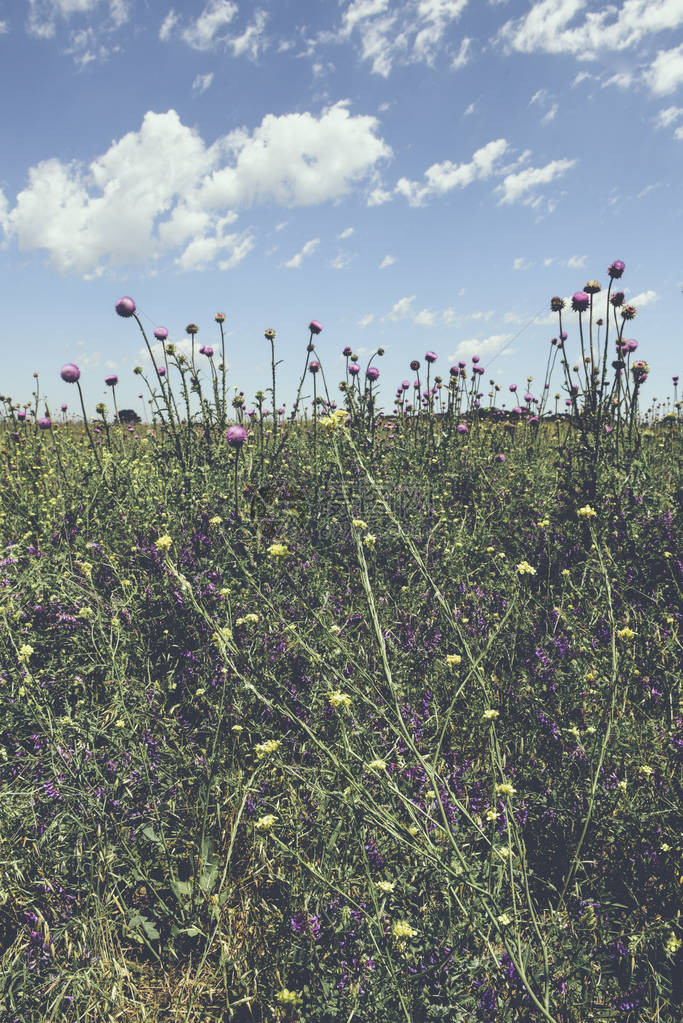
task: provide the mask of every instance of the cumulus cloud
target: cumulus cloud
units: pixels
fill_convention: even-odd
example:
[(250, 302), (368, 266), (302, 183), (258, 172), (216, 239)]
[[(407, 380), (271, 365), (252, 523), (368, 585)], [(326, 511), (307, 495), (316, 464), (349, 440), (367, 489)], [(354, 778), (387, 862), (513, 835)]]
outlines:
[(344, 240), (352, 236), (354, 232), (354, 227), (348, 227), (338, 234), (337, 239)]
[(315, 238), (306, 242), (300, 251), (294, 255), (291, 259), (283, 265), (287, 268), (300, 268), (304, 259), (315, 252), (320, 243), (320, 238)]
[(683, 117), (683, 107), (670, 106), (661, 110), (660, 110), (655, 120), (656, 127), (665, 128), (673, 124), (679, 119)]
[(537, 189), (552, 182), (557, 178), (562, 176), (577, 163), (576, 159), (562, 159), (553, 161), (542, 167), (537, 168), (531, 167), (527, 168), (517, 173), (507, 175), (495, 191), (502, 193), (498, 205), (518, 202), (533, 207), (538, 207), (543, 201), (542, 197), (536, 194)]
[(181, 268), (199, 267), (216, 258), (226, 268), (245, 256), (254, 243), (248, 233), (230, 234), (226, 229), (236, 218), (238, 212), (260, 203), (275, 203), (285, 206), (307, 206), (341, 198), (392, 152), (376, 133), (377, 123), (373, 117), (351, 116), (346, 103), (338, 103), (317, 117), (310, 113), (267, 115), (255, 130), (238, 129), (207, 146), (197, 132), (183, 124), (174, 109), (162, 114), (147, 112), (139, 131), (131, 131), (88, 166), (48, 159), (29, 169), (27, 186), (20, 192), (13, 207), (3, 212), (5, 229), (23, 251), (45, 249), (57, 270), (85, 275), (99, 274), (113, 265), (154, 263), (162, 256), (180, 248), (177, 261)]
[(619, 9), (613, 2), (604, 2), (598, 10), (589, 9), (588, 0), (537, 0), (526, 14), (505, 23), (499, 33), (498, 38), (507, 49), (525, 53), (540, 52), (574, 55), (579, 60), (596, 59), (601, 51), (612, 50), (619, 51), (636, 45), (645, 37), (654, 33), (674, 29), (683, 24), (683, 6), (679, 0), (626, 0)]
[(396, 302), (389, 313), (383, 318), (396, 322), (406, 319), (411, 320), (414, 324), (422, 326), (435, 326), (438, 314), (431, 310), (425, 308), (415, 312), (413, 305), (416, 295), (403, 297)]
[(358, 327), (364, 328), (370, 325), (373, 321), (375, 317), (373, 313), (369, 313), (362, 317), (358, 321)]
[(396, 258), (389, 254), (387, 254), (382, 260), (379, 266), (380, 270), (387, 268), (396, 262)]
[(488, 178), (493, 174), (497, 163), (507, 150), (508, 144), (505, 139), (498, 139), (488, 143), (475, 152), (468, 163), (457, 164), (450, 161), (444, 161), (430, 166), (425, 173), (426, 184), (422, 185), (417, 182), (402, 178), (396, 183), (395, 192), (405, 197), (411, 206), (419, 206), (435, 195), (441, 195), (455, 188), (464, 188), (475, 180)]
[(231, 0), (208, 0), (198, 17), (186, 23), (184, 27), (180, 29), (181, 19), (173, 8), (169, 11), (161, 25), (159, 37), (162, 41), (167, 41), (175, 34), (192, 49), (203, 52), (221, 48), (229, 50), (236, 57), (246, 54), (253, 58), (257, 57), (264, 44), (264, 32), (267, 21), (267, 13), (262, 10), (256, 10), (253, 20), (241, 33), (236, 34), (228, 30), (239, 13), (239, 6)]
[(8, 33), (9, 29), (8, 27), (8, 23), (4, 20), (0, 20), (0, 35)]
[[(96, 60), (105, 60), (111, 51), (105, 39), (119, 29), (130, 17), (130, 5), (128, 0), (28, 0), (27, 32), (37, 38), (46, 39), (54, 37), (59, 26), (66, 26), (68, 30), (68, 43), (63, 52), (74, 57), (75, 62), (82, 67)], [(71, 21), (78, 16), (79, 28), (70, 29)]]
[[(359, 39), (361, 59), (370, 63), (372, 72), (388, 78), (395, 63), (421, 62), (432, 64), (441, 50), (446, 48), (444, 41), (451, 24), (458, 20), (469, 0), (405, 0), (398, 2), (387, 0), (352, 0), (344, 10), (338, 34), (340, 40)], [(463, 66), (468, 62), (471, 39), (463, 39), (452, 61), (453, 68)]]
[(645, 307), (658, 301), (660, 296), (653, 290), (651, 289), (644, 292), (641, 292), (633, 296), (628, 295), (628, 303), (634, 305), (638, 309)]
[(683, 43), (676, 48), (668, 50), (660, 50), (644, 77), (648, 86), (655, 95), (668, 95), (675, 91), (683, 82)]
[(484, 339), (476, 338), (471, 338), (461, 341), (458, 345), (454, 354), (449, 356), (449, 360), (462, 359), (469, 358), (474, 355), (485, 357), (496, 355), (506, 343), (511, 340), (512, 335), (508, 333), (492, 335)]

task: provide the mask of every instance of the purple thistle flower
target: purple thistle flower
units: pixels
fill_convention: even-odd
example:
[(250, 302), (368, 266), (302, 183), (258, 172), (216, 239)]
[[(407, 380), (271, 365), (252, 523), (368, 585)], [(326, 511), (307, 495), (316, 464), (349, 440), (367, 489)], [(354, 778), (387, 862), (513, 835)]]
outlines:
[(212, 346), (203, 346), (203, 352), (199, 351), (203, 354), (208, 358), (212, 358), (214, 354), (214, 350)]
[(366, 371), (366, 377), (371, 381), (376, 381), (380, 375), (380, 371), (375, 367), (370, 366)]
[(162, 341), (167, 340), (169, 331), (164, 327), (157, 327), (154, 331), (154, 336), (157, 340)]
[(430, 364), (434, 363), (438, 357), (437, 354), (432, 351), (426, 352), (424, 357), (426, 362)]
[(61, 368), (60, 375), (65, 382), (72, 383), (76, 383), (80, 377), (80, 370), (74, 363), (67, 363)]
[(136, 310), (136, 305), (133, 299), (129, 296), (125, 296), (116, 301), (115, 308), (118, 315), (125, 318), (132, 316)]
[(164, 376), (166, 372), (166, 370), (164, 366), (158, 366), (157, 369), (159, 376)]
[(587, 310), (590, 304), (590, 296), (584, 291), (578, 291), (572, 297), (572, 307), (573, 311), (582, 312)]
[(105, 384), (110, 387), (115, 387), (118, 383), (118, 377), (115, 375), (110, 375), (105, 378)]
[(342, 354), (346, 357), (348, 358), (352, 353), (352, 349), (348, 346), (346, 346), (343, 350)]
[(357, 375), (360, 371), (360, 367), (358, 363), (351, 363), (349, 366), (349, 372), (353, 375)]
[(625, 263), (620, 260), (616, 260), (608, 267), (608, 271), (610, 278), (614, 279), (618, 279), (622, 276), (625, 269)]
[(311, 333), (317, 335), (321, 332), (323, 328), (321, 324), (317, 320), (312, 320), (309, 325), (309, 329)]
[(248, 437), (245, 428), (240, 425), (233, 425), (226, 430), (225, 434), (225, 438), (229, 446), (235, 449), (239, 450)]
[(320, 363), (315, 360), (311, 360), (309, 364), (309, 373), (315, 374), (320, 370)]
[(52, 424), (49, 417), (43, 417), (38, 420), (39, 427), (43, 430), (47, 430), (51, 429)]
[(419, 370), (420, 366), (420, 364), (419, 360), (412, 360), (410, 364), (410, 369), (415, 372)]

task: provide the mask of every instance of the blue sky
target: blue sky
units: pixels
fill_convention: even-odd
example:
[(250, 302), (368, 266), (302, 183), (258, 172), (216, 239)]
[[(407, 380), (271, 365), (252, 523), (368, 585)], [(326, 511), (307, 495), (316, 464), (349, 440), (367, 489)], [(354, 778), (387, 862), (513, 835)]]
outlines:
[[(324, 324), (318, 345), (330, 383), (342, 378), (344, 345), (362, 353), (384, 345), (380, 379), (386, 409), (411, 360), (433, 349), (444, 377), (451, 362), (479, 354), (489, 377), (505, 385), (541, 375), (555, 323), (548, 310), (551, 295), (569, 296), (593, 277), (607, 285), (606, 267), (617, 258), (627, 263), (622, 286), (639, 311), (628, 332), (651, 367), (645, 398), (672, 395), (671, 376), (683, 369), (683, 0), (267, 0), (253, 6), (234, 0), (171, 4), (166, 0), (0, 0), (0, 263), (3, 316), (1, 391), (21, 402), (30, 398), (36, 370), (53, 408), (76, 397), (58, 375), (64, 361), (77, 362), (90, 406), (103, 398), (105, 374), (119, 373), (119, 404), (139, 406), (140, 383), (131, 368), (147, 361), (135, 323), (115, 316), (113, 303), (122, 295), (133, 296), (148, 328), (165, 325), (176, 342), (193, 320), (205, 345), (219, 341), (213, 313), (226, 312), (231, 380), (250, 396), (269, 381), (269, 351), (263, 329), (276, 329), (282, 398), (292, 401), (304, 357), (311, 317)], [(577, 323), (568, 316), (570, 362), (576, 357)]]

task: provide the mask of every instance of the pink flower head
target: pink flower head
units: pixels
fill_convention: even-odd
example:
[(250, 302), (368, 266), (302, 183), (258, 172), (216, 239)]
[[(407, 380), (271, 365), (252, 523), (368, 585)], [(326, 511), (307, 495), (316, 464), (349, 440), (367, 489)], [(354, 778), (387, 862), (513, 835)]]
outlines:
[(349, 366), (349, 373), (355, 376), (360, 372), (360, 367), (358, 363), (352, 362)]
[(60, 375), (65, 382), (72, 383), (76, 383), (80, 377), (80, 370), (75, 364), (67, 363), (61, 368)]
[(378, 368), (371, 366), (366, 371), (366, 378), (372, 381), (376, 381), (381, 373)]
[(420, 366), (420, 364), (419, 360), (412, 360), (410, 363), (410, 369), (415, 372), (419, 370)]
[(118, 382), (118, 377), (115, 375), (110, 375), (105, 378), (105, 384), (110, 387), (115, 387)]
[(499, 453), (497, 457), (500, 462), (505, 462), (506, 458), (505, 454), (503, 453)]
[(630, 339), (625, 342), (626, 351), (631, 352), (635, 351), (638, 347), (638, 343), (635, 339)]
[(224, 313), (220, 312), (216, 314), (215, 314), (214, 318), (215, 322), (220, 323), (218, 324), (225, 322), (226, 316)]
[(578, 291), (572, 297), (572, 307), (573, 311), (582, 312), (587, 310), (590, 304), (590, 297), (585, 291)]
[(309, 372), (316, 375), (320, 368), (320, 363), (314, 360), (309, 363)]
[(189, 323), (186, 327), (186, 333), (192, 336), (198, 333), (199, 329), (197, 325), (193, 323)]
[(346, 346), (343, 350), (342, 354), (346, 357), (348, 358), (352, 353), (352, 349), (348, 346)]
[(38, 420), (39, 427), (43, 430), (50, 430), (52, 425), (50, 417), (43, 417)]
[(467, 364), (466, 363), (466, 362), (461, 360), (460, 362), (459, 360), (458, 367), (461, 369), (465, 369)]
[(478, 355), (474, 355), (472, 358), (472, 362), (475, 364), (476, 364), (480, 361), (480, 357)]
[(457, 366), (450, 366), (449, 371), (450, 375), (454, 377), (458, 375), (459, 371), (459, 370)]
[(323, 328), (321, 324), (316, 320), (312, 320), (309, 325), (309, 329), (311, 333), (317, 335), (321, 332)]
[(465, 434), (467, 431), (467, 425), (462, 423), (457, 426), (457, 432), (461, 434)]
[(515, 392), (517, 389), (517, 385), (515, 384), (511, 385), (509, 385), (509, 391), (511, 392)]
[(410, 385), (410, 382), (406, 380), (403, 380), (401, 384), (401, 389), (404, 391), (408, 390)]
[(164, 327), (157, 327), (154, 331), (154, 336), (157, 340), (161, 341), (165, 341), (168, 337), (168, 330)]
[(430, 364), (434, 363), (437, 358), (437, 354), (431, 351), (426, 352), (424, 357), (426, 362)]
[(203, 354), (208, 358), (212, 358), (214, 354), (214, 350), (212, 346), (204, 346), (204, 348), (202, 354)]
[(62, 412), (66, 412), (68, 407), (67, 404), (62, 404), (60, 407)]
[(229, 447), (239, 450), (246, 440), (247, 436), (245, 428), (239, 424), (228, 427), (225, 433), (225, 438)]
[(203, 345), (199, 347), (199, 354), (205, 354), (206, 352), (206, 346)]
[(160, 377), (163, 377), (166, 373), (166, 371), (165, 366), (157, 366), (157, 371)]
[(611, 279), (619, 279), (623, 275), (625, 268), (625, 263), (619, 260), (615, 260), (608, 268), (608, 272)]
[(129, 296), (125, 296), (116, 301), (115, 308), (118, 315), (125, 318), (132, 316), (136, 310), (136, 305), (133, 299)]

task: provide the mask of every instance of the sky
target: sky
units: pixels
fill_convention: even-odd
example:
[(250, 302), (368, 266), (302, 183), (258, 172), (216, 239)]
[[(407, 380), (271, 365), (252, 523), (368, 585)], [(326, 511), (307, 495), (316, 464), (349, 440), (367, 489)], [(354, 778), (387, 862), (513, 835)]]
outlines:
[[(345, 345), (365, 359), (381, 345), (381, 402), (389, 412), (396, 386), (411, 375), (409, 361), (432, 349), (443, 377), (454, 362), (479, 355), (488, 380), (541, 387), (549, 343), (558, 328), (548, 306), (552, 296), (569, 297), (592, 278), (607, 286), (607, 266), (617, 258), (627, 264), (621, 287), (639, 312), (626, 331), (651, 369), (644, 400), (673, 396), (671, 377), (683, 369), (683, 0), (264, 0), (253, 5), (227, 0), (0, 0), (0, 297), (2, 308), (0, 392), (22, 402), (30, 400), (36, 372), (53, 411), (63, 400), (76, 412), (77, 394), (58, 375), (65, 361), (78, 364), (89, 410), (106, 397), (105, 375), (119, 375), (118, 406), (141, 408), (136, 364), (152, 369), (136, 323), (115, 315), (116, 299), (132, 295), (146, 330), (165, 325), (170, 340), (187, 345), (186, 323), (198, 324), (197, 344), (218, 345), (215, 312), (226, 313), (229, 379), (250, 398), (271, 379), (266, 327), (277, 332), (278, 404), (294, 399), (312, 317), (324, 325), (316, 343), (330, 385), (343, 379)], [(570, 363), (578, 353), (577, 316), (565, 318)]]

